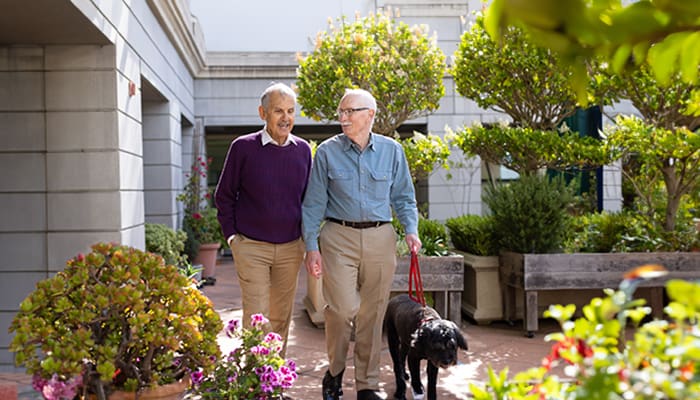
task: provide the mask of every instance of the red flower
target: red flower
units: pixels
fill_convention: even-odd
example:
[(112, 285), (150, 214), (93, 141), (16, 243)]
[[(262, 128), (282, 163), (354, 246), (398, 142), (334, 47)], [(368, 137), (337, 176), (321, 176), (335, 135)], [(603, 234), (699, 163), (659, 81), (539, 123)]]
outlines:
[(192, 216), (195, 220), (198, 220), (202, 218), (202, 215), (199, 213), (193, 213)]

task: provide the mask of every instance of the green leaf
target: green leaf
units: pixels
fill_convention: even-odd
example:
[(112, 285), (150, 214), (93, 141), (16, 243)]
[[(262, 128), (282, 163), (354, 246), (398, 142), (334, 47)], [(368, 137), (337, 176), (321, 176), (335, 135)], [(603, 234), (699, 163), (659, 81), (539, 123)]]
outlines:
[(656, 78), (661, 85), (669, 85), (672, 75), (676, 70), (677, 64), (682, 48), (684, 35), (680, 34), (671, 34), (663, 40), (650, 48), (648, 55), (648, 59)]
[(629, 59), (629, 57), (632, 52), (632, 45), (626, 44), (619, 47), (615, 52), (612, 58), (612, 68), (614, 72), (618, 73), (622, 72), (626, 65)]
[(682, 44), (682, 50), (680, 53), (680, 65), (682, 76), (685, 82), (691, 83), (696, 81), (698, 76), (698, 70), (700, 63), (700, 32), (695, 32), (687, 35)]

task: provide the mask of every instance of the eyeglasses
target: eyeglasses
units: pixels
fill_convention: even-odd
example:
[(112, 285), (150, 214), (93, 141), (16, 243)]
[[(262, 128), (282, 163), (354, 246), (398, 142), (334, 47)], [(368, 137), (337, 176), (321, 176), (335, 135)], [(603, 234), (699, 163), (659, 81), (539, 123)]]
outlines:
[(361, 107), (357, 108), (337, 109), (337, 114), (338, 118), (345, 116), (349, 117), (353, 115), (356, 112), (362, 111), (371, 109), (368, 107)]

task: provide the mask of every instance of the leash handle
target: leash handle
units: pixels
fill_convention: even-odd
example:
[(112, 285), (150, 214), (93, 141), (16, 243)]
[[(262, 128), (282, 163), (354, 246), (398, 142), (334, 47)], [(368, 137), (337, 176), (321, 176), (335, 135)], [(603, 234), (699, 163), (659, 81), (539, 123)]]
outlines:
[[(411, 254), (411, 258), (409, 274), (409, 286), (408, 293), (410, 298), (425, 307), (426, 303), (423, 290), (423, 286), (420, 273), (420, 270), (417, 253), (412, 251)], [(414, 289), (415, 285), (415, 297), (413, 293)]]

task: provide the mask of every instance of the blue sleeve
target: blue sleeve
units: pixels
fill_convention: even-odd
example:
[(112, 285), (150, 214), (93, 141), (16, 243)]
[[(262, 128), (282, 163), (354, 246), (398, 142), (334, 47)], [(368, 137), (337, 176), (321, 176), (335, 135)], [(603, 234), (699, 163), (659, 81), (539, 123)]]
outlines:
[(307, 252), (310, 251), (318, 250), (318, 240), (320, 229), (320, 225), (325, 216), (328, 200), (328, 195), (327, 191), (328, 185), (328, 168), (324, 148), (320, 145), (317, 149), (314, 159), (309, 181), (302, 206), (302, 232)]
[(418, 218), (417, 205), (415, 197), (415, 190), (407, 161), (403, 149), (399, 143), (395, 143), (395, 159), (395, 178), (391, 188), (390, 199), (393, 208), (406, 233), (409, 234), (418, 234)]

